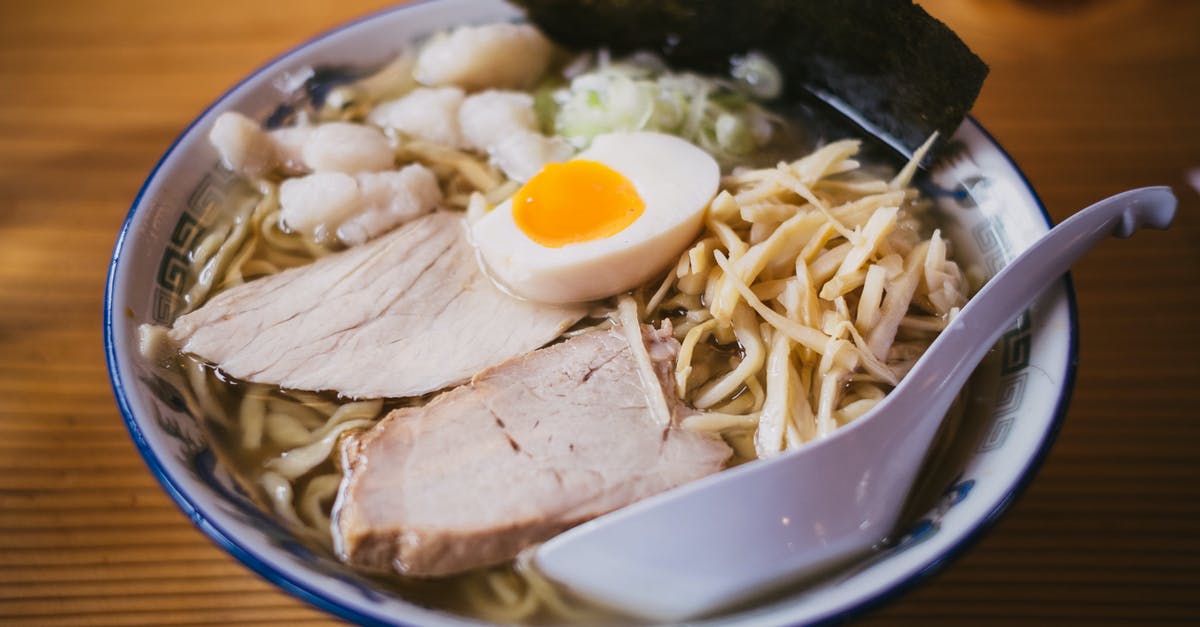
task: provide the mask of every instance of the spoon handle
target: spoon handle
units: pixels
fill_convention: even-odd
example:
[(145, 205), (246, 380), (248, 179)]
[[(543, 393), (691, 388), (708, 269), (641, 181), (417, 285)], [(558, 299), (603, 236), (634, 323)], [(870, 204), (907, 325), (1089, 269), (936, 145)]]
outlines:
[(930, 347), (906, 377), (905, 393), (926, 398), (943, 389), (958, 390), (994, 343), (1025, 308), (1100, 240), (1109, 235), (1125, 238), (1140, 228), (1166, 229), (1175, 215), (1176, 200), (1169, 187), (1158, 186), (1131, 190), (1104, 199), (1076, 213), (1057, 226), (1008, 264), (977, 293)]

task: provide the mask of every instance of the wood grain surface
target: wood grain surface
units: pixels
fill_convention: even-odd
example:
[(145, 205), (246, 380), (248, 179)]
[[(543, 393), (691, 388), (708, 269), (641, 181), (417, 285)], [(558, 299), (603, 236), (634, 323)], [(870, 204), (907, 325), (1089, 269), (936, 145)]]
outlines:
[[(331, 624), (332, 619), (269, 585), (210, 543), (163, 493), (131, 444), (113, 400), (104, 365), (100, 329), (103, 283), (115, 235), (142, 181), (176, 135), (227, 86), (279, 53), (326, 29), (390, 4), (382, 0), (0, 1), (0, 625)], [(1056, 622), (1074, 624), (1196, 622), (1200, 617), (1200, 319), (1200, 200), (1195, 189), (1200, 173), (1200, 2), (1165, 0), (942, 0), (922, 3), (953, 27), (993, 68), (974, 113), (1022, 165), (1056, 222), (1105, 195), (1141, 185), (1170, 184), (1181, 198), (1180, 213), (1172, 230), (1105, 242), (1075, 268), (1082, 338), (1075, 398), (1055, 447), (1030, 488), (981, 542), (926, 583), (861, 618), (865, 624), (964, 625)]]

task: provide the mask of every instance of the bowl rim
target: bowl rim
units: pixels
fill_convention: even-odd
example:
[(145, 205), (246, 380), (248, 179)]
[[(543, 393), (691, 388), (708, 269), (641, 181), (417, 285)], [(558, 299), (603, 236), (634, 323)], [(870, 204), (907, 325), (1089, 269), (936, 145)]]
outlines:
[[(232, 85), (199, 112), (175, 138), (151, 170), (133, 200), (116, 238), (105, 283), (102, 320), (104, 349), (109, 380), (120, 412), (136, 448), (158, 483), (193, 524), (214, 543), (262, 578), (297, 598), (335, 616), (363, 625), (407, 625), (399, 621), (386, 621), (354, 609), (321, 590), (308, 585), (261, 559), (213, 520), (198, 502), (186, 493), (160, 460), (148, 441), (132, 411), (119, 363), (114, 333), (114, 304), (117, 276), (128, 233), (148, 189), (157, 178), (161, 169), (184, 140), (208, 113), (224, 103), (232, 93), (296, 53), (357, 25), (440, 0), (416, 0), (412, 2), (371, 12), (323, 31), (269, 59)], [(812, 624), (840, 623), (882, 606), (916, 587), (960, 557), (986, 535), (1028, 487), (1047, 457), (1064, 423), (1075, 385), (1079, 352), (1079, 326), (1077, 301), (1073, 282), (1069, 272), (1057, 284), (1066, 298), (1068, 321), (1068, 343), (1062, 384), (1051, 419), (1034, 453), (1004, 496), (961, 537), (919, 569), (889, 586), (829, 615), (816, 619)], [(970, 124), (1009, 166), (1034, 203), (1047, 228), (1054, 226), (1050, 214), (1026, 175), (1011, 156), (985, 127), (969, 114), (963, 124)]]

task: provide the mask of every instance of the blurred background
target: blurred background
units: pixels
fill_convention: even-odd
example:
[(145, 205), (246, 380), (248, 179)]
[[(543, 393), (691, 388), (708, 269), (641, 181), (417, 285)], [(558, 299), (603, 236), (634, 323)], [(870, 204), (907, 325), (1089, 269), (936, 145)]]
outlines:
[[(378, 0), (219, 0), (168, 3), (156, 0), (0, 1), (0, 625), (316, 624), (333, 621), (259, 579), (209, 542), (164, 495), (130, 442), (108, 386), (100, 334), (103, 283), (114, 239), (138, 188), (172, 140), (213, 100), (252, 69), (320, 32), (395, 3)], [(919, 4), (951, 26), (992, 68), (973, 113), (1022, 166), (1056, 222), (1102, 197), (1136, 186), (1171, 184), (1182, 202), (1173, 230), (1103, 243), (1074, 269), (1082, 336), (1076, 392), (1064, 428), (1037, 478), (997, 525), (963, 556), (911, 592), (859, 618), (863, 624), (1164, 623), (1200, 620), (1200, 181), (1200, 2), (1169, 0), (927, 0)]]

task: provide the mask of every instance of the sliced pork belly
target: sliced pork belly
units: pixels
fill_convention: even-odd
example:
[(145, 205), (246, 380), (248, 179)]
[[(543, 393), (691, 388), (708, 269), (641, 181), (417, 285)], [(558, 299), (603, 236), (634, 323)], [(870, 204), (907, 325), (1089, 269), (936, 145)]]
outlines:
[[(678, 346), (668, 333), (648, 333), (649, 355), (658, 380), (647, 390), (626, 337), (616, 330), (587, 333), (484, 371), (467, 384), (439, 396), (423, 408), (396, 409), (371, 430), (349, 436), (342, 442), (341, 459), (345, 475), (335, 507), (334, 536), (341, 559), (370, 569), (390, 569), (410, 576), (443, 576), (510, 560), (522, 549), (597, 516), (719, 470), (731, 452), (724, 442), (674, 426), (681, 411), (669, 383)], [(650, 398), (665, 393), (674, 420), (665, 425), (655, 420)]]
[(549, 306), (518, 300), (501, 293), (480, 271), (460, 216), (434, 212), (372, 242), (281, 273), (241, 285), (221, 293), (199, 309), (177, 319), (169, 335), (184, 351), (211, 362), (235, 378), (302, 390), (333, 390), (352, 398), (402, 397), (422, 394), (462, 382), (487, 367), (532, 350), (552, 340), (586, 313), (580, 306)]

